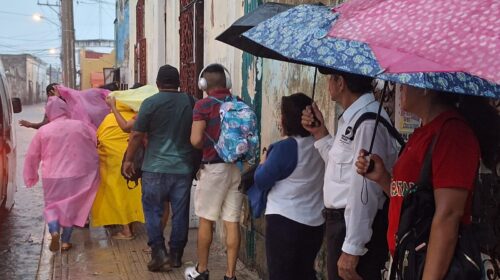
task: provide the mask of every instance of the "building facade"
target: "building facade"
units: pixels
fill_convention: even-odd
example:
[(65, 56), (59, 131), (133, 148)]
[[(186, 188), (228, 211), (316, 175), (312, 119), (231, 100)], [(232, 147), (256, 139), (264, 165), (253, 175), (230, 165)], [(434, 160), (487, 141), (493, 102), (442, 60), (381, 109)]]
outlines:
[[(180, 69), (181, 79), (181, 90), (200, 97), (202, 93), (197, 88), (198, 76), (203, 67), (211, 63), (221, 63), (229, 69), (233, 86), (232, 91), (234, 95), (238, 95), (255, 109), (259, 119), (261, 144), (263, 148), (280, 139), (279, 125), (281, 97), (301, 92), (311, 95), (315, 68), (255, 57), (214, 39), (235, 21), (267, 1), (259, 0), (160, 0), (156, 1), (136, 0), (118, 0), (128, 4), (129, 21), (129, 48), (127, 76), (129, 85), (135, 82), (154, 84), (158, 68), (164, 64), (170, 64)], [(252, 219), (246, 204), (241, 221), (242, 240), (240, 257), (247, 265), (256, 269), (266, 280), (265, 237), (265, 219)], [(330, 100), (326, 78), (322, 75), (318, 75), (315, 101), (324, 113), (329, 131), (336, 132), (336, 119), (341, 112), (339, 106)], [(395, 94), (383, 102), (397, 127), (408, 127), (408, 123), (415, 126), (415, 120), (410, 118), (398, 109), (398, 95)], [(325, 253), (323, 248), (317, 258), (318, 279), (325, 279)], [(273, 2), (288, 4), (318, 3), (318, 0), (274, 0)], [(321, 1), (326, 5), (340, 4), (341, 0)], [(412, 131), (400, 131), (407, 136)]]
[(110, 53), (101, 53), (84, 49), (81, 49), (79, 54), (80, 70), (79, 69), (80, 77), (80, 88), (81, 90), (98, 87), (104, 85), (106, 80), (105, 73), (104, 69), (113, 69), (115, 66), (115, 52), (113, 51)]
[(40, 102), (46, 99), (45, 87), (48, 85), (49, 79), (47, 75), (47, 64), (40, 59), (29, 54), (9, 55), (0, 55), (0, 58), (4, 66), (6, 75), (11, 91), (13, 97), (19, 97), (23, 104), (32, 104)]

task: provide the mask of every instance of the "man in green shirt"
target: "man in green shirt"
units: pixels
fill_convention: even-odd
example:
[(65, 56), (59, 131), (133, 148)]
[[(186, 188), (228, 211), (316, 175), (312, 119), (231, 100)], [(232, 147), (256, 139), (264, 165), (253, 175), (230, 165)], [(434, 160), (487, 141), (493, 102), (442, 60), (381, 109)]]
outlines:
[[(190, 142), (190, 136), (192, 121), (192, 107), (190, 97), (186, 94), (178, 91), (180, 83), (179, 72), (174, 66), (164, 65), (159, 70), (156, 82), (160, 92), (143, 101), (133, 128), (123, 168), (126, 175), (130, 175), (134, 171), (133, 160), (138, 147), (143, 144), (147, 134), (147, 144), (142, 169), (142, 199), (148, 237), (148, 244), (152, 249), (152, 258), (148, 265), (149, 271), (163, 271), (182, 266), (181, 258), (187, 242), (188, 230), (190, 189), (192, 181), (192, 157), (193, 148)], [(173, 214), (172, 225), (172, 230), (169, 243), (170, 251), (170, 260), (167, 252), (163, 235), (161, 221), (164, 209), (163, 205), (166, 201), (170, 201)]]

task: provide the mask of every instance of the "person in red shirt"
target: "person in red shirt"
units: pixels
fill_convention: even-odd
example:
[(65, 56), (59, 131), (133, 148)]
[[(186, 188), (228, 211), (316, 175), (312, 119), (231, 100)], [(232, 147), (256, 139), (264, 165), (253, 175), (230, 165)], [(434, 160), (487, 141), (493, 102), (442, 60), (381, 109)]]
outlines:
[(487, 100), (477, 97), (463, 96), (457, 109), (457, 95), (440, 92), (435, 92), (402, 84), (401, 91), (401, 105), (403, 110), (414, 114), (421, 118), (422, 126), (414, 131), (392, 171), (392, 177), (379, 156), (374, 154), (370, 157), (375, 162), (373, 172), (367, 173), (369, 162), (366, 151), (362, 150), (356, 163), (358, 173), (378, 183), (390, 198), (389, 223), (387, 238), (390, 251), (394, 253), (396, 245), (395, 238), (398, 230), (400, 214), (404, 196), (414, 188), (419, 178), (425, 155), (433, 140), (437, 136), (432, 156), (432, 184), (434, 189), (435, 211), (432, 223), (424, 268), (423, 279), (441, 279), (445, 277), (452, 259), (457, 241), (460, 224), (469, 224), (471, 220), (471, 198), (479, 166), (481, 156), (484, 163), (488, 163), (493, 155), (494, 147), (498, 142), (498, 133), (487, 124), (499, 126), (499, 117), (495, 109), (487, 104)]

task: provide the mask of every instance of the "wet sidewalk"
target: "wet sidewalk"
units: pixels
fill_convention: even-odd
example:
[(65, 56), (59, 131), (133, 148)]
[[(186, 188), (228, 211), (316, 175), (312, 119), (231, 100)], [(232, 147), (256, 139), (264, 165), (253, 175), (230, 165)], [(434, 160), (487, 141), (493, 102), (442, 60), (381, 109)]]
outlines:
[[(135, 224), (136, 238), (130, 241), (112, 239), (109, 230), (102, 228), (75, 228), (72, 238), (73, 248), (67, 252), (52, 253), (48, 249), (51, 237), (46, 229), (43, 246), (37, 278), (42, 280), (63, 279), (104, 279), (108, 280), (115, 279), (147, 279), (184, 280), (184, 269), (195, 264), (196, 260), (196, 249), (197, 229), (190, 229), (188, 243), (186, 247), (183, 259), (184, 265), (180, 268), (174, 269), (170, 272), (153, 273), (148, 271), (146, 265), (150, 258), (150, 253), (146, 252), (147, 246), (147, 238), (144, 226), (140, 224)], [(209, 262), (210, 280), (223, 279), (226, 265), (226, 255), (221, 244), (213, 242)], [(242, 263), (238, 261), (236, 275), (239, 280), (255, 280), (259, 279), (256, 272), (248, 270)], [(169, 237), (168, 232), (164, 236)]]

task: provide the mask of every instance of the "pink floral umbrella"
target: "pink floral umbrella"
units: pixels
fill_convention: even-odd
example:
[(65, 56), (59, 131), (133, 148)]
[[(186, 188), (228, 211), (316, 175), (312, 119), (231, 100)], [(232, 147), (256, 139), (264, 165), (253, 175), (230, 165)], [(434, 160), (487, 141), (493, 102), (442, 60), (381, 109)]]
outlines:
[(389, 73), (442, 72), (465, 72), (485, 79), (500, 85), (500, 0), (449, 0), (445, 1), (419, 0), (352, 0), (335, 9), (341, 15), (330, 31), (328, 36), (360, 41), (368, 43), (383, 68)]

